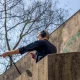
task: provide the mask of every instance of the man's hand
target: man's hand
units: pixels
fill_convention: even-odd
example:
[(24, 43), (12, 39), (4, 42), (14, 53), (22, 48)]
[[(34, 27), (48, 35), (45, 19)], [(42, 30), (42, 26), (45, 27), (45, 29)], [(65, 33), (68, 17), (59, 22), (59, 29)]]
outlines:
[(34, 51), (30, 51), (29, 53), (32, 58), (35, 59), (35, 52)]
[(35, 54), (31, 53), (30, 53), (32, 58), (35, 59)]
[(5, 58), (5, 57), (10, 53), (6, 52), (1, 55), (0, 56), (1, 57)]
[(12, 51), (5, 52), (1, 55), (0, 56), (1, 57), (5, 58), (7, 56), (15, 54), (19, 54), (19, 50), (17, 48), (16, 50), (12, 50)]

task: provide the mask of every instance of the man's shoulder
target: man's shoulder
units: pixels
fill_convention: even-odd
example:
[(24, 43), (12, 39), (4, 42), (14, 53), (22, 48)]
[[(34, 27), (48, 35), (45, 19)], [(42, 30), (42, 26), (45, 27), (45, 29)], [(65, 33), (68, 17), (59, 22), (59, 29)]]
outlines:
[(44, 40), (37, 40), (33, 43), (41, 45), (45, 45), (46, 43), (46, 41)]
[(34, 42), (38, 43), (42, 43), (46, 41), (44, 40), (37, 40)]

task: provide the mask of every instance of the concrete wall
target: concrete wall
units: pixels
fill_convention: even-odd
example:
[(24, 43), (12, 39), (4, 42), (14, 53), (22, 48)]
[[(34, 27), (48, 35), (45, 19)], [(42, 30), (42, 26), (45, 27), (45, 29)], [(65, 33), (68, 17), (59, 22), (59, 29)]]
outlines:
[(29, 80), (26, 72), (24, 72), (20, 75), (22, 76), (20, 76), (13, 80)]
[[(29, 70), (25, 70), (27, 71), (22, 74), (23, 75), (18, 76), (15, 80), (48, 80), (48, 60), (47, 62), (48, 58), (49, 57), (46, 57), (40, 61), (36, 64), (35, 62), (33, 63), (32, 64), (31, 68), (33, 69)], [(25, 79), (25, 78), (26, 78), (27, 79)]]
[(64, 23), (57, 29), (53, 32), (52, 33), (50, 37), (50, 41), (54, 44), (55, 44), (56, 48), (57, 46), (58, 53), (63, 53), (72, 52), (76, 52), (80, 51), (80, 10), (68, 20)]
[[(16, 63), (16, 65), (21, 73), (22, 73), (28, 69), (28, 70), (31, 69), (31, 64), (32, 66), (31, 62), (31, 58), (30, 55), (26, 54), (28, 55), (26, 55)], [(14, 65), (4, 73), (1, 75), (0, 76), (0, 80), (13, 80), (20, 75), (16, 69)]]
[(47, 59), (48, 60), (46, 56), (44, 60), (43, 58), (42, 60), (38, 62), (38, 64), (30, 57), (28, 56), (30, 55), (26, 55), (26, 56), (21, 59), (21, 60), (16, 63), (17, 66), (21, 73), (21, 77), (20, 75), (17, 71), (15, 67), (13, 66), (3, 74), (0, 76), (0, 80), (39, 80), (37, 79), (44, 80), (42, 79), (47, 80), (46, 77), (47, 79), (48, 72), (47, 74), (48, 68), (47, 64), (48, 66), (47, 62), (48, 63)]
[(78, 53), (74, 52), (76, 53), (72, 53), (64, 54), (65, 53), (57, 54), (49, 55), (47, 56), (37, 64), (34, 63), (32, 66), (32, 71), (31, 72), (29, 71), (24, 72), (24, 73), (15, 79), (16, 80), (80, 80), (80, 52)]
[(59, 54), (49, 55), (48, 58), (48, 80), (80, 80), (80, 52), (78, 53), (74, 52), (76, 53)]
[[(20, 71), (24, 70), (20, 76), (14, 67), (13, 67), (6, 71), (8, 72), (4, 73), (1, 77), (0, 75), (0, 80), (80, 80), (80, 52), (76, 52), (74, 53), (69, 53), (65, 54), (63, 53), (59, 54), (61, 53), (57, 54), (59, 53), (55, 54), (46, 56), (46, 57), (37, 63), (31, 59), (32, 60), (28, 62), (32, 63), (30, 65), (26, 63), (27, 57), (28, 56), (24, 56), (26, 57), (26, 61), (25, 58), (22, 58), (20, 61), (21, 63), (18, 62), (17, 65), (19, 69)], [(18, 63), (22, 65), (20, 65), (18, 66)]]

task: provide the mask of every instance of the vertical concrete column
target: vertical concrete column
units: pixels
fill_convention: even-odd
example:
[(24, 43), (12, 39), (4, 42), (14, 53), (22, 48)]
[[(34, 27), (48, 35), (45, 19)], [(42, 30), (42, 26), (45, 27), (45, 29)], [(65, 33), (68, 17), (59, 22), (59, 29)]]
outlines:
[(71, 53), (63, 54), (65, 53), (61, 54), (57, 54), (49, 55), (48, 58), (48, 80), (80, 80), (80, 53)]

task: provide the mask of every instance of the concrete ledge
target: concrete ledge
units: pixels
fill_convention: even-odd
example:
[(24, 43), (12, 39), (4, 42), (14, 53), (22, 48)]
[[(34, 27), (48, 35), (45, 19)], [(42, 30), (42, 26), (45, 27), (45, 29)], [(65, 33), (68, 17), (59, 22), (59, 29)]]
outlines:
[(76, 53), (71, 53), (65, 54), (67, 53), (63, 54), (58, 54), (54, 55), (56, 54), (52, 55), (48, 55), (48, 80), (80, 80), (80, 52), (74, 52)]
[(28, 70), (28, 69), (23, 73), (15, 79), (13, 80), (48, 80), (48, 56), (46, 56), (46, 57), (37, 63), (33, 62), (31, 68), (31, 70)]
[[(17, 62), (16, 65), (21, 73), (22, 73), (28, 69), (30, 69), (32, 64), (31, 63), (31, 56), (30, 58), (29, 54), (26, 55)], [(4, 73), (1, 75), (0, 76), (0, 80), (13, 80), (20, 75), (16, 69), (14, 65)]]
[(26, 72), (23, 72), (21, 76), (20, 76), (13, 80), (28, 80), (28, 78)]
[[(26, 69), (22, 75), (18, 75), (18, 76), (14, 78), (14, 76), (17, 74), (15, 73), (13, 74), (12, 72), (11, 74), (6, 72), (7, 74), (8, 75), (4, 75), (2, 79), (1, 77), (0, 80), (15, 80), (13, 79), (18, 80), (25, 80), (24, 78), (25, 76), (26, 80), (80, 80), (80, 52), (77, 52), (73, 53), (66, 53), (52, 54), (47, 56), (36, 64), (35, 62), (31, 63), (31, 67)], [(24, 66), (24, 65), (26, 66), (27, 64), (22, 65)], [(10, 78), (11, 76), (12, 78), (12, 79)]]

